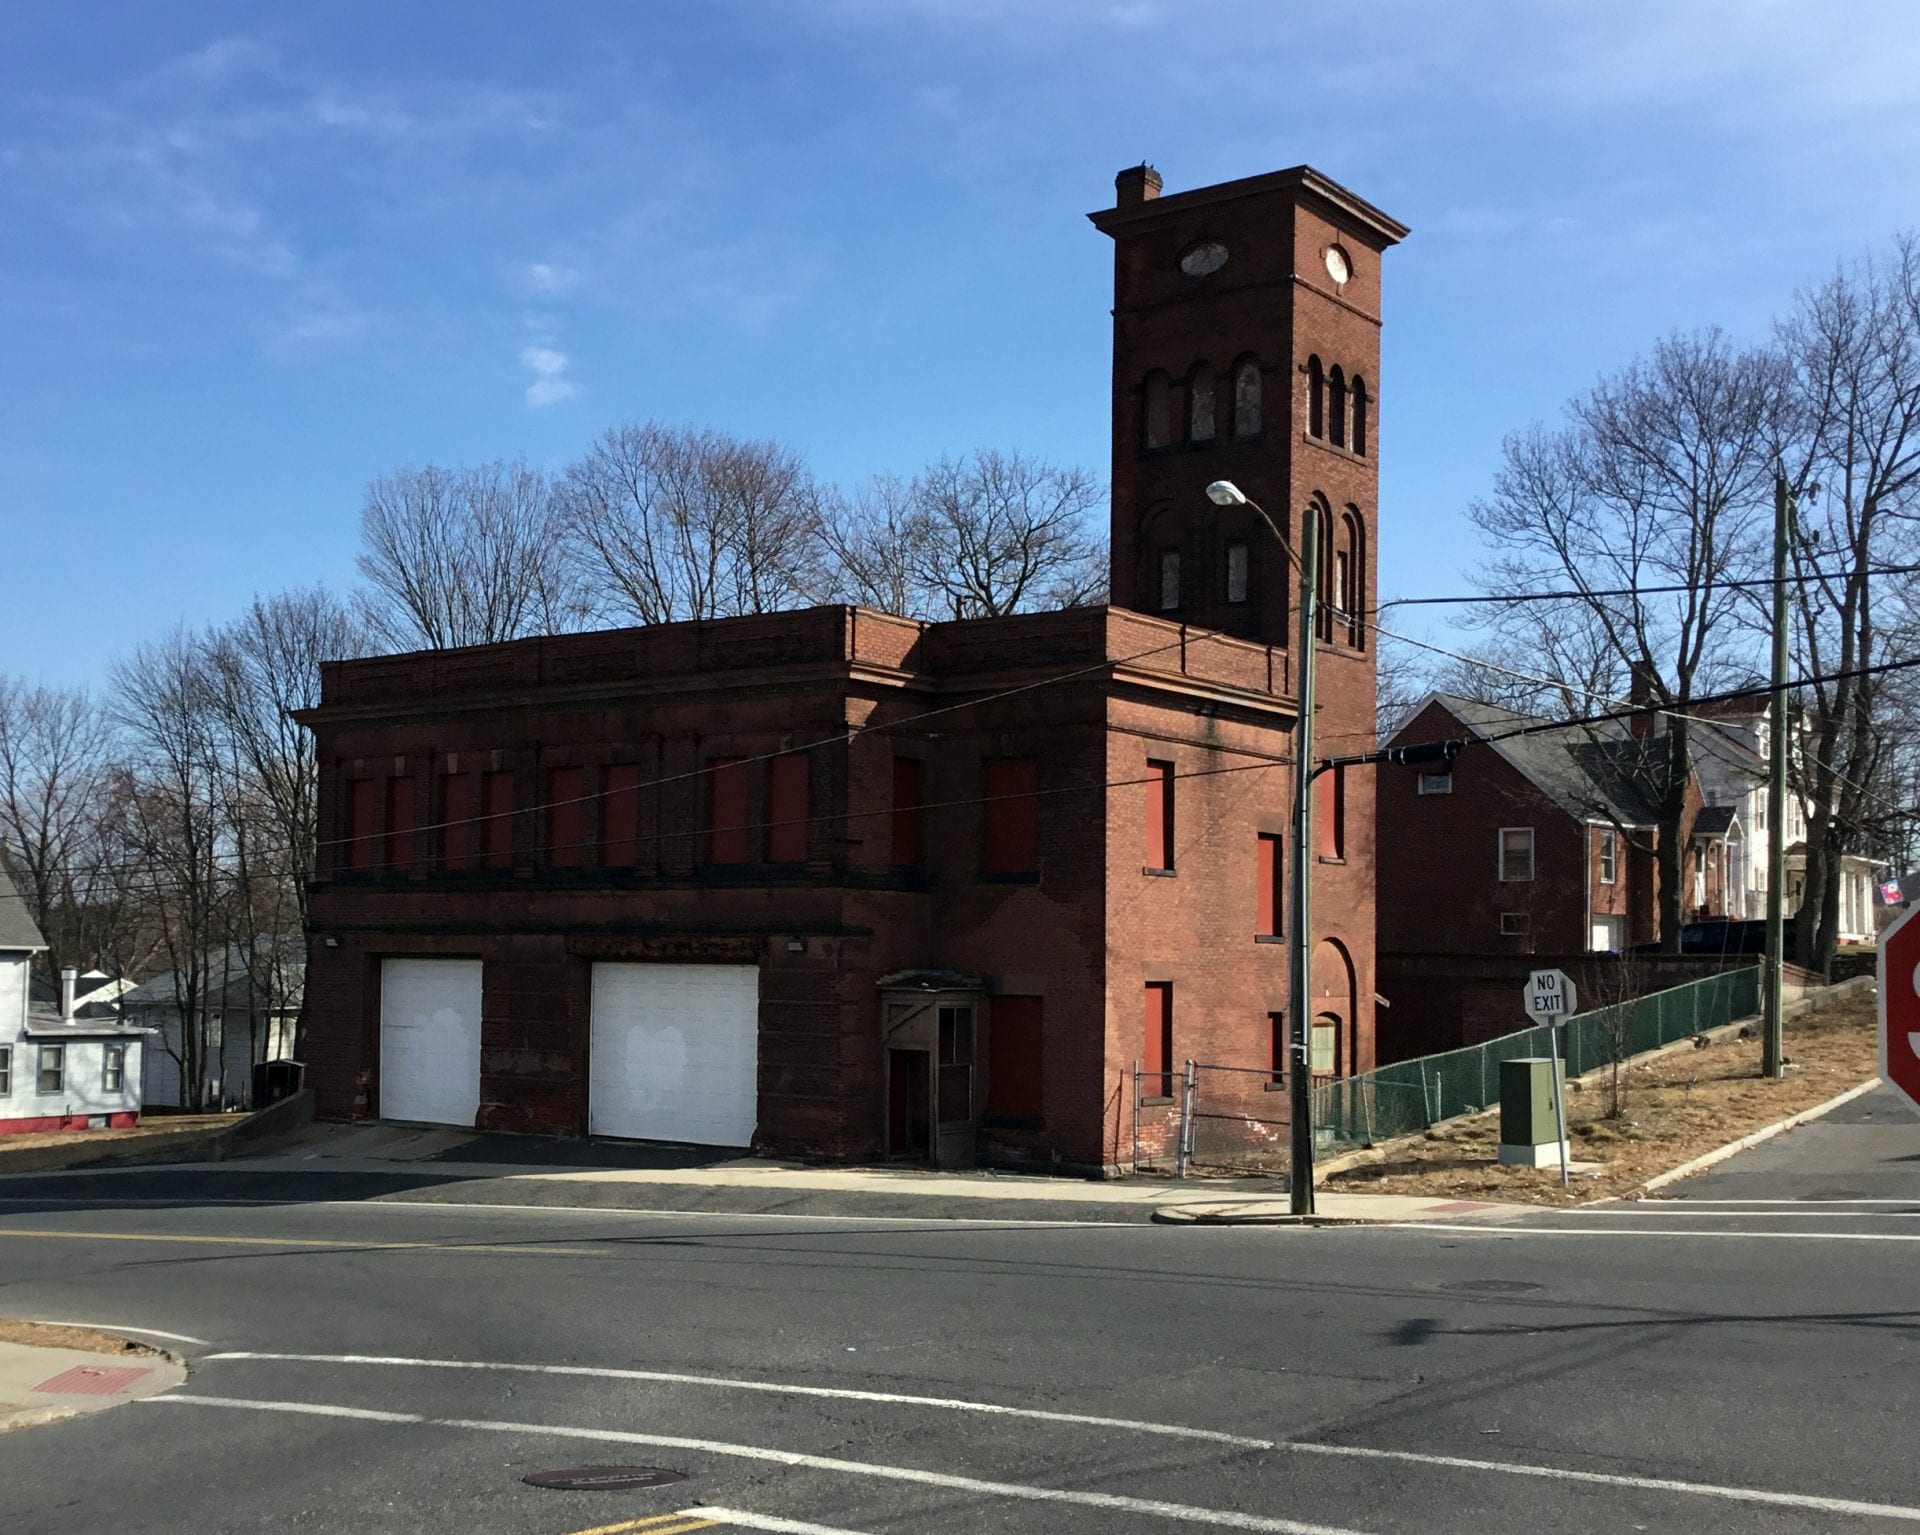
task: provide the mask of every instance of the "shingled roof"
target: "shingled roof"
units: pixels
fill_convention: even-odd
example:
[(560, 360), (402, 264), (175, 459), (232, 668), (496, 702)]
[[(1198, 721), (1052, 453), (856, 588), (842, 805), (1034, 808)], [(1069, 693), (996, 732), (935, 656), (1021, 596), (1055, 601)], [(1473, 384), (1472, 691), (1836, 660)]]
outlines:
[(1577, 820), (1612, 820), (1626, 827), (1650, 828), (1658, 824), (1658, 810), (1647, 791), (1650, 775), (1642, 765), (1647, 748), (1633, 738), (1623, 721), (1614, 720), (1578, 725), (1555, 726), (1540, 717), (1447, 694), (1436, 694), (1433, 698), (1471, 732), (1489, 744), (1552, 801)]
[(4, 869), (0, 867), (0, 950), (44, 950), (47, 945), (24, 901)]

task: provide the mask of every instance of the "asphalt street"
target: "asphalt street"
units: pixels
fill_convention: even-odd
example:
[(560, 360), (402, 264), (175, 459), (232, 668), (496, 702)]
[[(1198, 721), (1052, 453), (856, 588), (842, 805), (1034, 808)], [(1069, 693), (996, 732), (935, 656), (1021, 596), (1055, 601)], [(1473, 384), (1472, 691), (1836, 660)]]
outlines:
[[(1920, 1122), (1877, 1095), (1674, 1188), (1675, 1199), (1540, 1215), (1519, 1224), (1294, 1229), (811, 1218), (449, 1205), (395, 1198), (335, 1199), (323, 1174), (305, 1201), (231, 1201), (220, 1178), (176, 1178), (168, 1200), (108, 1192), (105, 1182), (0, 1182), (0, 1315), (155, 1330), (193, 1366), (177, 1394), (0, 1438), (7, 1529), (144, 1531), (671, 1532), (734, 1527), (906, 1535), (982, 1531), (1810, 1531), (1912, 1528), (1920, 1516), (1910, 1425), (1920, 1416), (1913, 1282), (1920, 1238)], [(524, 1485), (527, 1473), (591, 1463), (665, 1466), (688, 1479), (649, 1491), (558, 1492)]]

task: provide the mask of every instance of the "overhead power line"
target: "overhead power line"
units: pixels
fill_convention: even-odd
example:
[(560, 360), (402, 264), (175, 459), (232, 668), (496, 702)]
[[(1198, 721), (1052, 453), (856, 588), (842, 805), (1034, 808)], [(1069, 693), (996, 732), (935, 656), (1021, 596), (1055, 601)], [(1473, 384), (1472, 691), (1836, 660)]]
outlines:
[[(1567, 588), (1503, 594), (1485, 593), (1419, 596), (1389, 599), (1365, 612), (1382, 613), (1395, 607), (1454, 605), (1512, 605), (1538, 601), (1607, 599), (1679, 594), (1703, 589), (1708, 584), (1720, 590), (1771, 588), (1774, 583), (1771, 577), (1721, 580), (1709, 583), (1687, 582), (1604, 589), (1590, 588)], [(1802, 572), (1788, 576), (1789, 584), (1804, 584), (1835, 579), (1846, 579), (1858, 574), (1873, 578), (1920, 573), (1920, 563), (1870, 567), (1860, 573), (1851, 570)]]

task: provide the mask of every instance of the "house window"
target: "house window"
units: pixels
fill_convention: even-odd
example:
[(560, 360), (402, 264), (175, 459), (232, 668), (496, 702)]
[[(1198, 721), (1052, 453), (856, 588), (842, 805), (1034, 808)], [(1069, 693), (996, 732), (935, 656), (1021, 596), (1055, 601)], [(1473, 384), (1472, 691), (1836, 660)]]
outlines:
[(939, 1064), (943, 1066), (966, 1066), (972, 1064), (974, 1057), (973, 1024), (973, 1008), (966, 1005), (943, 1005), (938, 1010)]
[(919, 759), (895, 756), (892, 762), (892, 795), (891, 862), (896, 867), (913, 867), (920, 864), (922, 856), (921, 833), (923, 763)]
[(387, 813), (384, 866), (390, 871), (405, 872), (413, 861), (415, 844), (414, 829), (416, 824), (414, 782), (411, 777), (390, 777), (386, 784), (386, 807)]
[(1523, 937), (1528, 935), (1530, 929), (1529, 914), (1524, 912), (1506, 912), (1500, 914), (1500, 932), (1502, 936), (1515, 937)]
[(639, 795), (640, 771), (638, 763), (608, 764), (601, 774), (600, 861), (603, 866), (633, 866), (639, 861)]
[(1282, 890), (1284, 863), (1281, 835), (1273, 834), (1260, 834), (1257, 840), (1256, 897), (1256, 935), (1262, 937), (1278, 937), (1282, 935), (1281, 914), (1284, 909)]
[(707, 861), (712, 864), (741, 864), (747, 860), (747, 781), (745, 760), (740, 758), (714, 758), (707, 764)]
[(510, 868), (513, 863), (513, 838), (512, 821), (514, 797), (513, 773), (509, 770), (487, 772), (482, 776), (483, 819), (482, 824), (482, 848), (484, 865), (489, 868)]
[(583, 804), (585, 792), (585, 770), (578, 767), (555, 767), (546, 774), (546, 860), (550, 867), (577, 867), (584, 861)]
[(60, 1045), (42, 1045), (38, 1047), (37, 1072), (37, 1093), (42, 1096), (54, 1096), (64, 1092), (64, 1047)]
[(11, 1097), (12, 1045), (0, 1045), (0, 1098)]
[(1288, 1053), (1288, 1042), (1286, 1016), (1283, 1012), (1269, 1012), (1267, 1016), (1267, 1039), (1270, 1080), (1276, 1084), (1285, 1082)]
[(108, 1044), (103, 1049), (103, 1090), (108, 1093), (121, 1093), (124, 1085), (124, 1061), (126, 1048), (124, 1044)]
[(1315, 804), (1316, 822), (1316, 853), (1319, 858), (1337, 861), (1344, 859), (1345, 803), (1345, 767), (1336, 767), (1323, 775)]
[(1168, 549), (1161, 552), (1159, 562), (1159, 592), (1158, 603), (1161, 611), (1176, 611), (1180, 605), (1180, 556), (1178, 550)]
[(1173, 990), (1171, 982), (1147, 982), (1144, 988), (1144, 1030), (1142, 1064), (1142, 1091), (1146, 1096), (1173, 1097)]
[(1599, 877), (1601, 883), (1611, 885), (1617, 882), (1618, 863), (1617, 852), (1617, 833), (1611, 830), (1605, 830), (1600, 833), (1599, 844)]
[(1534, 830), (1530, 827), (1518, 828), (1502, 828), (1499, 832), (1499, 877), (1502, 882), (1526, 882), (1534, 880)]
[(1040, 996), (1000, 995), (991, 998), (988, 1015), (987, 1114), (1009, 1119), (1040, 1119), (1043, 1109), (1041, 1084), (1043, 1000)]
[(1418, 774), (1417, 791), (1420, 796), (1435, 795), (1450, 795), (1452, 791), (1452, 776), (1450, 772), (1423, 773)]
[(1697, 850), (1693, 873), (1693, 903), (1696, 908), (1704, 907), (1707, 898), (1706, 869), (1708, 849), (1703, 846)]
[(470, 773), (444, 772), (438, 775), (436, 818), (440, 867), (447, 869), (471, 866), (475, 834), (474, 776)]
[(984, 771), (984, 839), (981, 871), (990, 874), (1029, 874), (1037, 869), (1037, 837), (1036, 764), (1032, 758), (1008, 758), (987, 761)]
[(347, 787), (348, 815), (348, 838), (346, 864), (352, 868), (371, 868), (377, 859), (377, 846), (375, 840), (375, 814), (379, 784), (374, 778), (351, 779)]
[(1174, 763), (1148, 760), (1144, 811), (1145, 829), (1144, 865), (1147, 870), (1170, 871), (1174, 868)]
[(808, 843), (808, 807), (809, 761), (806, 753), (798, 752), (775, 757), (769, 765), (768, 836), (768, 859), (772, 862), (797, 863), (806, 860)]
[(1245, 603), (1248, 599), (1249, 587), (1249, 544), (1244, 541), (1233, 541), (1226, 545), (1226, 602), (1233, 604)]

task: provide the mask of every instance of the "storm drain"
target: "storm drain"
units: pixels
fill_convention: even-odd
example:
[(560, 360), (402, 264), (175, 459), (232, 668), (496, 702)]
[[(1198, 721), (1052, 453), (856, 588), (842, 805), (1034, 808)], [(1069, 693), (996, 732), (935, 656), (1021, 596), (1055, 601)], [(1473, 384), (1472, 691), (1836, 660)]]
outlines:
[(1440, 1288), (1450, 1291), (1477, 1293), (1521, 1293), (1541, 1289), (1541, 1284), (1511, 1279), (1487, 1278), (1444, 1283)]
[(687, 1474), (667, 1468), (642, 1466), (603, 1466), (592, 1465), (537, 1472), (521, 1478), (525, 1484), (544, 1489), (571, 1491), (629, 1491), (663, 1487), (687, 1481)]

